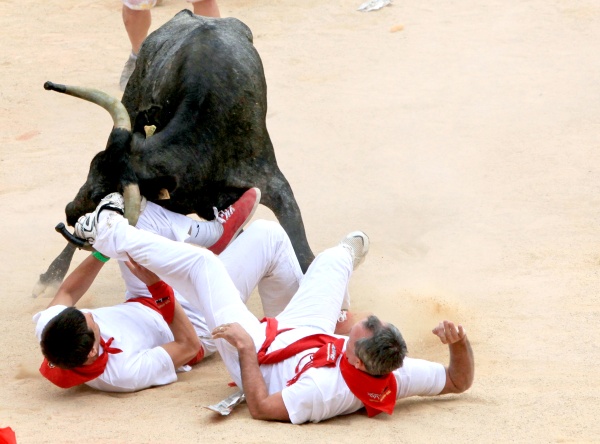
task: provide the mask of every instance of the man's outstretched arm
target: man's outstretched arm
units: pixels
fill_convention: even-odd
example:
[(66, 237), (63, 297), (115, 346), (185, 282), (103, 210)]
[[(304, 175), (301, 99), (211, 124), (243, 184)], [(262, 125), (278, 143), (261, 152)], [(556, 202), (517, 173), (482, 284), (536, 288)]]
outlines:
[(94, 257), (90, 254), (62, 283), (54, 297), (49, 304), (48, 307), (56, 305), (74, 306), (87, 291), (90, 287), (104, 264), (104, 263)]
[(453, 322), (447, 321), (443, 321), (431, 331), (440, 338), (441, 342), (448, 345), (450, 354), (450, 363), (446, 370), (446, 383), (440, 395), (451, 393), (462, 393), (471, 387), (474, 379), (474, 359), (473, 352), (465, 331), (462, 325), (455, 326)]
[(289, 414), (284, 404), (281, 391), (270, 396), (259, 366), (254, 342), (250, 336), (240, 324), (236, 323), (232, 323), (217, 327), (212, 333), (213, 337), (225, 339), (237, 349), (240, 362), (242, 381), (244, 392), (251, 416), (255, 419), (285, 421), (290, 422)]

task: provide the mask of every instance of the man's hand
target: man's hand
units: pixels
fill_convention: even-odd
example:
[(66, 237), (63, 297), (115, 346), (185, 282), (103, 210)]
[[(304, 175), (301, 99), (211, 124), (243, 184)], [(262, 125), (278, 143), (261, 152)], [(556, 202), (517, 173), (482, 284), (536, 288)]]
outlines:
[(474, 377), (474, 359), (472, 350), (464, 328), (459, 324), (457, 328), (454, 323), (445, 320), (432, 330), (432, 333), (439, 337), (442, 343), (448, 345), (450, 353), (450, 363), (446, 370), (446, 383), (439, 395), (450, 393), (461, 393), (471, 387)]
[(147, 285), (145, 286), (150, 286), (160, 281), (161, 280), (157, 275), (146, 268), (140, 265), (136, 262), (128, 255), (129, 261), (124, 262), (130, 271), (139, 279)]
[(247, 348), (255, 349), (254, 341), (244, 328), (238, 323), (233, 323), (229, 324), (223, 324), (215, 328), (212, 332), (213, 338), (218, 339), (224, 339), (237, 349), (240, 350)]
[(283, 401), (282, 393), (278, 392), (270, 395), (267, 389), (265, 381), (259, 367), (256, 351), (256, 347), (252, 338), (244, 328), (238, 323), (226, 323), (215, 328), (212, 332), (213, 338), (218, 339), (224, 339), (238, 350), (242, 382), (244, 392), (251, 416), (256, 419), (286, 421), (290, 421), (289, 415)]
[(458, 329), (453, 322), (444, 320), (444, 321), (439, 323), (432, 331), (432, 333), (439, 337), (442, 343), (450, 345), (455, 343), (461, 340), (466, 337), (466, 331), (462, 325), (458, 324)]

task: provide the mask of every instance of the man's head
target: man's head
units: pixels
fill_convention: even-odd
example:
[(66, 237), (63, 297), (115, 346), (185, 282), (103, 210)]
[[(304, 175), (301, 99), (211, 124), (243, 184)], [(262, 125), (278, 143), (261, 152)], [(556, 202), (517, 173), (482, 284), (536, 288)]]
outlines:
[(403, 360), (407, 353), (407, 346), (398, 329), (390, 323), (382, 323), (376, 316), (372, 315), (362, 321), (354, 325), (350, 332), (346, 352), (350, 364), (372, 375), (385, 375), (402, 366)]
[(86, 364), (97, 355), (100, 335), (98, 326), (93, 320), (93, 316), (89, 313), (85, 314), (73, 307), (68, 307), (48, 322), (42, 333), (40, 345), (44, 355), (51, 364), (64, 369), (71, 369)]

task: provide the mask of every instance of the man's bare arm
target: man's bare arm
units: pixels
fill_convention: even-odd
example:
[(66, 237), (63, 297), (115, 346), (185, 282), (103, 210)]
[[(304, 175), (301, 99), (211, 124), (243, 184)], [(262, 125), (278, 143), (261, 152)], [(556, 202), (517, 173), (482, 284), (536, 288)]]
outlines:
[(446, 370), (446, 383), (440, 395), (451, 393), (462, 393), (472, 386), (474, 378), (474, 359), (473, 352), (465, 331), (462, 325), (455, 326), (453, 322), (444, 321), (431, 331), (439, 337), (442, 343), (448, 344), (450, 355), (450, 363)]
[(99, 272), (105, 264), (91, 255), (90, 255), (63, 281), (56, 294), (47, 307), (57, 305), (74, 306), (89, 289)]
[[(172, 359), (175, 368), (179, 368), (187, 363), (196, 356), (202, 346), (194, 328), (177, 299), (173, 297), (173, 303), (175, 304), (173, 320), (169, 325), (174, 337), (174, 341), (162, 345)], [(134, 275), (148, 286), (158, 283), (160, 279), (156, 274), (139, 264), (129, 257), (129, 260), (124, 263)]]
[(178, 301), (174, 298), (175, 310), (173, 320), (169, 326), (173, 334), (174, 340), (172, 342), (162, 345), (172, 359), (175, 368), (179, 368), (187, 363), (196, 356), (202, 346), (194, 328)]
[(242, 381), (244, 392), (251, 416), (255, 419), (285, 421), (289, 422), (290, 418), (284, 403), (281, 392), (269, 395), (266, 385), (259, 366), (254, 342), (250, 336), (239, 323), (236, 323), (224, 325), (216, 328), (212, 333), (214, 338), (221, 338), (226, 340), (238, 350), (241, 370)]

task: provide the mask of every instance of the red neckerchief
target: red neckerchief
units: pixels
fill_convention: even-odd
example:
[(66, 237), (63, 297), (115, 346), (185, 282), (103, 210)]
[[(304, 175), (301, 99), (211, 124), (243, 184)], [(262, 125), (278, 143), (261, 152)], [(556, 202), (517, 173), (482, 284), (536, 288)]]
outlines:
[(115, 338), (111, 338), (106, 342), (100, 337), (100, 344), (103, 348), (103, 352), (92, 364), (79, 366), (72, 369), (63, 369), (50, 364), (45, 357), (39, 370), (42, 375), (51, 382), (61, 388), (70, 388), (90, 381), (95, 379), (103, 373), (106, 367), (108, 360), (108, 354), (114, 354), (121, 353), (122, 350), (110, 346)]
[(369, 418), (383, 412), (392, 415), (395, 406), (397, 390), (397, 382), (393, 373), (377, 377), (360, 370), (349, 363), (345, 352), (339, 363), (340, 370), (345, 382), (353, 394), (363, 402)]
[[(323, 334), (317, 334), (302, 338), (282, 349), (267, 354), (266, 351), (277, 335), (292, 328), (277, 330), (278, 322), (273, 318), (265, 318), (261, 322), (267, 322), (266, 333), (266, 339), (258, 353), (258, 361), (260, 365), (277, 363), (308, 349), (319, 347), (318, 351), (312, 354), (310, 361), (299, 371), (300, 362), (296, 368), (296, 376), (287, 382), (287, 386), (291, 385), (297, 381), (302, 374), (311, 367), (334, 366), (342, 352), (345, 339)], [(392, 373), (379, 377), (372, 376), (350, 365), (344, 352), (339, 362), (340, 371), (350, 391), (364, 404), (369, 418), (383, 412), (392, 414), (396, 402), (397, 384), (395, 377)]]
[(140, 297), (128, 299), (126, 302), (138, 302), (160, 313), (168, 324), (172, 322), (174, 315), (175, 306), (173, 289), (163, 281), (160, 281), (147, 287), (153, 298), (144, 297)]

